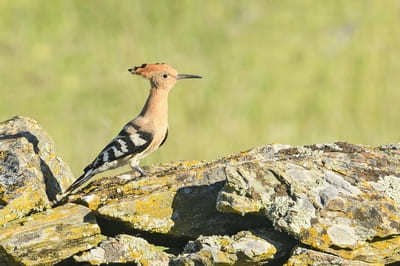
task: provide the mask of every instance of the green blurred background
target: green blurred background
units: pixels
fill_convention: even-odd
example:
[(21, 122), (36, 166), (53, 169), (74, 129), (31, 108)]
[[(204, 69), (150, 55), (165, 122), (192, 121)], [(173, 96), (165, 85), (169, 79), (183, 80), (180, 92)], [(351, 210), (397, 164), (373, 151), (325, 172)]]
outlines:
[(400, 125), (400, 1), (370, 1), (348, 0), (324, 1), (314, 0), (292, 1), (214, 1), (168, 1), (164, 0), (142, 1), (37, 1), (1, 0), (0, 5), (0, 120), (6, 120), (15, 115), (29, 116), (37, 120), (54, 139), (58, 153), (70, 165), (76, 176), (118, 132), (123, 125), (138, 114), (148, 94), (149, 85), (147, 80), (130, 75), (126, 69), (143, 63), (167, 62), (181, 72), (201, 75), (205, 79), (180, 81), (170, 94), (170, 136), (162, 149), (143, 161), (142, 165), (175, 160), (211, 160), (256, 146), (274, 142), (296, 145), (337, 141), (346, 141), (376, 145), (399, 141)]

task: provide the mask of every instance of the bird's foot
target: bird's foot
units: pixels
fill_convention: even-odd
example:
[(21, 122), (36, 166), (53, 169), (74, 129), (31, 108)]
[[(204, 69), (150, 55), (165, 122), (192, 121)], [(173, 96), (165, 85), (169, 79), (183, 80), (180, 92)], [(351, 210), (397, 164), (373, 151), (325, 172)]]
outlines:
[(140, 175), (139, 177), (147, 177), (146, 173), (143, 171), (144, 170), (139, 167), (141, 166), (135, 166), (134, 169), (141, 174)]

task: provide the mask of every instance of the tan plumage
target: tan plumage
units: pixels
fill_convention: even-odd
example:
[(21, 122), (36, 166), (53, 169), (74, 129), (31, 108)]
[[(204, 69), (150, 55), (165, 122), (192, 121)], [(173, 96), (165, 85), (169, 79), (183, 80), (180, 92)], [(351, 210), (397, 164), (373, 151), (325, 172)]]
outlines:
[(77, 179), (65, 192), (63, 197), (77, 190), (85, 183), (98, 173), (118, 167), (129, 162), (130, 166), (138, 171), (142, 175), (146, 175), (139, 166), (140, 160), (156, 150), (163, 144), (166, 139), (168, 132), (168, 94), (171, 89), (179, 79), (190, 78), (201, 78), (200, 76), (185, 74), (180, 74), (168, 64), (145, 64), (129, 69), (132, 74), (139, 75), (150, 80), (151, 87), (150, 93), (142, 110), (138, 116), (126, 124), (120, 132), (99, 154), (93, 162), (84, 169), (84, 174)]

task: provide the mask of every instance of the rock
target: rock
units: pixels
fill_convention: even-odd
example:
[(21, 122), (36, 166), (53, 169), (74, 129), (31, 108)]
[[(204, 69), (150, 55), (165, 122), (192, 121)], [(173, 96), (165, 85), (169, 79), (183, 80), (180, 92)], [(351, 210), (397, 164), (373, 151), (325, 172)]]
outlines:
[(284, 232), (280, 232), (276, 230), (271, 226), (264, 226), (264, 227), (248, 229), (255, 236), (263, 239), (269, 242), (275, 247), (276, 251), (274, 255), (273, 259), (269, 260), (270, 265), (280, 265), (284, 263), (287, 259), (290, 253), (292, 252), (293, 248), (299, 244), (299, 242)]
[(379, 266), (384, 264), (374, 264), (366, 263), (361, 261), (349, 260), (330, 254), (325, 253), (309, 249), (302, 247), (298, 247), (293, 250), (292, 255), (284, 266), (310, 265), (315, 265), (334, 266), (338, 265), (349, 266), (372, 266), (370, 265)]
[[(170, 252), (176, 254), (187, 244), (185, 250), (169, 263), (179, 265), (254, 265), (266, 263), (277, 265), (287, 261), (287, 265), (319, 264), (324, 265), (382, 265), (400, 261), (400, 143), (376, 147), (339, 142), (335, 143), (294, 147), (278, 144), (264, 146), (211, 162), (176, 162), (145, 167), (148, 177), (138, 177), (136, 171), (113, 177), (101, 177), (66, 200), (85, 205), (68, 204), (52, 209), (51, 204), (57, 194), (74, 181), (70, 169), (56, 156), (52, 140), (33, 119), (17, 117), (0, 124), (0, 265), (51, 265), (55, 263), (66, 265), (76, 264), (72, 256), (80, 252), (93, 249), (75, 256), (75, 260), (93, 264), (126, 262), (147, 265), (167, 265), (168, 253), (157, 250), (151, 243), (168, 247)], [(139, 234), (148, 240), (126, 235), (121, 235), (122, 232)], [(101, 235), (94, 214), (98, 217), (102, 230), (110, 238)], [(298, 244), (292, 255), (288, 261), (290, 251)]]
[(400, 143), (376, 148), (345, 143), (334, 143), (275, 149), (269, 145), (257, 150), (266, 151), (264, 159), (244, 162), (239, 165), (227, 165), (225, 171), (227, 182), (219, 194), (217, 204), (219, 210), (243, 215), (249, 213), (262, 213), (271, 220), (277, 229), (286, 231), (303, 243), (320, 250), (334, 254), (344, 258), (373, 263), (390, 263), (400, 260), (400, 219), (398, 190), (400, 192)]
[(86, 250), (97, 245), (105, 237), (100, 234), (100, 229), (96, 222), (95, 218), (89, 209), (83, 206), (74, 204), (67, 204), (62, 206), (29, 216), (17, 221), (10, 222), (5, 229), (0, 230), (0, 265), (51, 265), (77, 253), (77, 252)]
[(227, 236), (202, 236), (195, 240), (188, 243), (185, 247), (183, 254), (171, 260), (171, 265), (263, 265), (273, 258), (277, 250), (273, 245), (264, 239), (256, 236), (249, 231), (242, 231), (231, 237)]
[(62, 159), (57, 156), (54, 143), (52, 139), (36, 121), (30, 118), (17, 116), (0, 124), (0, 140), (7, 139), (26, 138), (33, 146), (35, 153), (37, 153), (40, 159), (41, 170), (44, 176), (46, 184), (47, 192), (50, 196), (51, 200), (55, 199), (55, 195), (66, 189), (75, 179), (69, 167)]
[(115, 263), (135, 263), (135, 265), (168, 265), (169, 261), (169, 257), (166, 253), (159, 250), (153, 245), (149, 244), (145, 239), (124, 234), (120, 234), (114, 238), (110, 237), (100, 243), (98, 247), (92, 249), (78, 256), (77, 254), (74, 258), (77, 262), (88, 262), (92, 265)]
[(34, 151), (32, 145), (24, 138), (13, 140), (4, 140), (0, 142), (0, 227), (8, 222), (27, 215), (32, 212), (37, 212), (50, 207), (50, 203), (46, 194), (43, 176), (40, 170), (40, 161), (38, 156)]
[(223, 186), (225, 177), (223, 170), (225, 166), (217, 161), (209, 164), (197, 162), (179, 162), (181, 163), (160, 165), (150, 168), (144, 168), (149, 177), (135, 178), (136, 171), (111, 178), (106, 177), (92, 183), (74, 195), (69, 197), (69, 201), (85, 204), (103, 218), (124, 223), (134, 229), (155, 233), (167, 234), (175, 237), (196, 238), (201, 234), (205, 235), (218, 234), (231, 234), (248, 227), (268, 223), (265, 217), (248, 216), (244, 217), (234, 214), (227, 214), (216, 211), (216, 200), (218, 193)]
[(55, 200), (55, 195), (68, 185), (74, 178), (68, 166), (56, 155), (53, 142), (44, 130), (33, 120), (29, 118), (15, 117), (0, 124), (0, 226), (11, 220), (19, 218), (29, 213), (39, 211), (44, 209), (50, 207), (50, 201)]

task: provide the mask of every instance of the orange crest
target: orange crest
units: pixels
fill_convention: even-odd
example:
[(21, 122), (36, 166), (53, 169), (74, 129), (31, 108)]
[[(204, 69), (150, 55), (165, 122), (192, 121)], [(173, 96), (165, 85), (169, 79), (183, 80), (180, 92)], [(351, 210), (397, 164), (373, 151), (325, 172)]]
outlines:
[(178, 73), (177, 71), (167, 64), (163, 63), (158, 63), (154, 64), (143, 64), (140, 66), (136, 66), (132, 69), (130, 69), (130, 73), (140, 75), (146, 78), (150, 78), (155, 72), (165, 72), (172, 76), (177, 77)]

